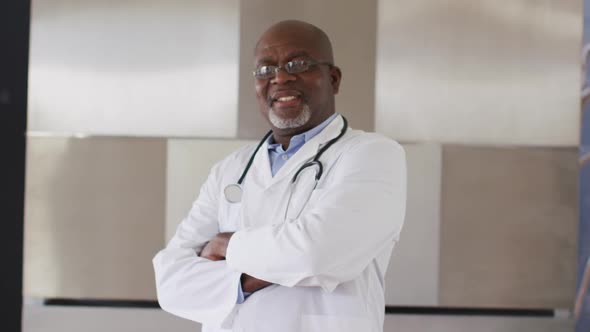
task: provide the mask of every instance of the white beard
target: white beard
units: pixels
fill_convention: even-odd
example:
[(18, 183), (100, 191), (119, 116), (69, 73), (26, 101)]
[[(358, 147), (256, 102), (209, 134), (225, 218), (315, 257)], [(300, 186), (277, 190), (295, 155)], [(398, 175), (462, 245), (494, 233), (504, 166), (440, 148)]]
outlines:
[(311, 117), (311, 112), (309, 106), (305, 104), (300, 114), (295, 118), (291, 118), (287, 119), (279, 117), (272, 108), (269, 108), (269, 120), (273, 126), (279, 129), (289, 129), (301, 127), (309, 121)]

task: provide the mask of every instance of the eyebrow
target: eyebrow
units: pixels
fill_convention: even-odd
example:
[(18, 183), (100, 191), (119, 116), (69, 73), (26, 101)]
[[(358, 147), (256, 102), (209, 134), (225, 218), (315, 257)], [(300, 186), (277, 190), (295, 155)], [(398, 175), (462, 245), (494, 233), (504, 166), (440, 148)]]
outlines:
[[(299, 57), (307, 57), (311, 58), (311, 57), (306, 51), (302, 51), (301, 50), (297, 51), (293, 51), (287, 55), (287, 59), (289, 59), (289, 61), (294, 58)], [(266, 56), (258, 60), (256, 63), (257, 66), (264, 63), (270, 62), (274, 59), (270, 56)]]

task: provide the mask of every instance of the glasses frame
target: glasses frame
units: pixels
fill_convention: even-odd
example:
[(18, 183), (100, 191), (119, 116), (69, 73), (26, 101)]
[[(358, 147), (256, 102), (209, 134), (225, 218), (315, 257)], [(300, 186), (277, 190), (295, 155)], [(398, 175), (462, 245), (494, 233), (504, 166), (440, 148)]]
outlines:
[[(307, 59), (305, 60), (292, 60), (288, 62), (281, 66), (273, 65), (263, 65), (255, 69), (252, 73), (255, 78), (261, 80), (266, 80), (275, 78), (277, 74), (281, 69), (285, 70), (288, 74), (292, 75), (307, 72), (312, 68), (316, 66), (323, 65), (327, 65), (331, 67), (335, 66), (331, 62), (325, 61), (319, 61)], [(308, 69), (301, 71), (291, 72), (287, 69), (289, 65), (294, 62), (304, 62), (308, 63)], [(263, 67), (268, 67), (272, 68), (273, 75), (269, 77), (258, 77), (257, 72)]]

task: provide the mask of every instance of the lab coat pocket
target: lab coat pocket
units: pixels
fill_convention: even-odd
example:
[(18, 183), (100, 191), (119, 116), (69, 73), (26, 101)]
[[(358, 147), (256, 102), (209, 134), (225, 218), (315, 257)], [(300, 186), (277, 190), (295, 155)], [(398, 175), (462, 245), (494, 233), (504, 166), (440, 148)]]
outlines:
[(301, 322), (301, 331), (310, 332), (361, 332), (369, 332), (373, 331), (370, 320), (362, 316), (357, 317), (334, 315), (303, 315)]

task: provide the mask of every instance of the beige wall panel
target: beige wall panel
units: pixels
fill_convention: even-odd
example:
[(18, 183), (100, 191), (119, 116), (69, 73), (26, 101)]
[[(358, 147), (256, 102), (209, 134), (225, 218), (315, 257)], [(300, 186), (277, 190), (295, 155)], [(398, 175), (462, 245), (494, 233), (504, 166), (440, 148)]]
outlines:
[(386, 276), (385, 300), (387, 305), (397, 305), (434, 306), (438, 304), (440, 217), (440, 204), (442, 153), (441, 145), (431, 144), (409, 144), (403, 146), (406, 152), (408, 176), (407, 185), (407, 205), (405, 221), (400, 240), (393, 253)]
[(164, 1), (152, 0), (88, 1), (66, 0), (33, 0), (31, 19), (31, 40), (29, 90), (29, 131), (83, 133), (101, 135), (234, 137), (237, 129), (239, 30), (239, 0), (174, 0)]
[(233, 140), (187, 139), (169, 139), (167, 151), (166, 218), (166, 243), (173, 236), (179, 223), (187, 216), (192, 204), (198, 196), (200, 188), (205, 181), (213, 165), (240, 147), (257, 141)]
[(577, 149), (494, 148), (455, 146), (446, 146), (443, 150), (443, 161), (441, 231), (440, 304), (446, 306), (518, 307), (537, 308), (572, 308), (576, 282), (577, 208), (578, 204), (577, 189)]
[(28, 139), (25, 214), (24, 293), (29, 296), (46, 297), (131, 299), (155, 299), (155, 291), (151, 259), (164, 243), (166, 159), (165, 140), (155, 139), (91, 138), (81, 139), (35, 137)]
[(376, 130), (402, 141), (420, 142), (429, 141), (452, 143), (511, 144), (541, 146), (576, 146), (579, 140), (580, 66), (580, 51), (582, 28), (582, 0), (514, 0), (508, 1), (486, 0), (413, 0), (380, 0), (378, 8), (376, 99)]
[(575, 322), (571, 319), (538, 318), (532, 317), (500, 317), (454, 316), (414, 315), (385, 315), (384, 332), (464, 332), (570, 332), (574, 331)]
[(336, 98), (337, 110), (348, 118), (352, 128), (374, 131), (374, 105), (376, 25), (376, 0), (362, 1), (323, 0), (319, 1), (308, 0), (296, 2), (281, 0), (277, 1), (265, 0), (241, 1), (240, 45), (239, 114), (238, 137), (254, 139), (262, 136), (269, 127), (261, 115), (255, 98), (254, 81), (251, 73), (254, 65), (254, 47), (261, 34), (273, 23), (286, 19), (300, 19), (317, 25), (329, 35), (333, 44), (336, 64), (342, 69), (343, 77), (340, 92)]

